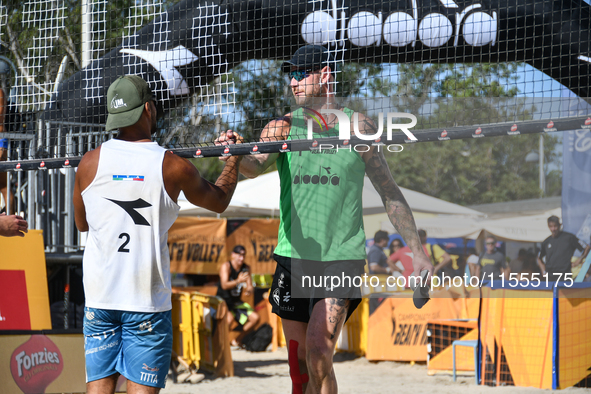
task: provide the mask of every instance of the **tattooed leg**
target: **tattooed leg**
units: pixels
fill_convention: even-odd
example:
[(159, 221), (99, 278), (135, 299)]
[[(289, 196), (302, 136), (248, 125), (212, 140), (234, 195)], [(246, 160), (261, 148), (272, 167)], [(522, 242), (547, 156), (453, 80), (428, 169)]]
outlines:
[(313, 310), (308, 326), (306, 338), (307, 347), (306, 352), (306, 361), (309, 377), (308, 387), (306, 393), (337, 393), (337, 384), (333, 368), (333, 356), (337, 341), (345, 321), (350, 304), (350, 300), (342, 299), (331, 298), (324, 299), (316, 304)]
[(347, 313), (349, 300), (344, 299), (340, 299), (333, 298), (327, 299), (329, 306), (329, 312), (328, 319), (330, 324), (334, 325), (330, 338), (331, 340), (334, 339), (340, 326), (339, 323), (345, 319)]

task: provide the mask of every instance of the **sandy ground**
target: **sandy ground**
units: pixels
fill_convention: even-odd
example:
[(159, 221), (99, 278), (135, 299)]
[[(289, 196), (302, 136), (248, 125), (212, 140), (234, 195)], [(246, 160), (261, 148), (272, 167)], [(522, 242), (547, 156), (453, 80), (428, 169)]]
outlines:
[[(343, 394), (378, 394), (382, 393), (413, 394), (475, 394), (479, 393), (502, 394), (524, 394), (549, 393), (550, 390), (509, 386), (505, 387), (476, 386), (473, 374), (459, 375), (457, 381), (453, 382), (452, 375), (442, 374), (428, 377), (426, 365), (395, 362), (370, 362), (363, 357), (357, 358), (350, 354), (335, 354), (334, 367), (339, 386), (339, 392)], [(265, 394), (290, 393), (291, 382), (288, 374), (287, 351), (283, 347), (276, 352), (252, 353), (242, 350), (232, 350), (235, 369), (235, 377), (214, 379), (209, 377), (197, 384), (175, 384), (169, 379), (161, 394), (188, 394), (199, 393), (240, 394), (244, 393)], [(568, 388), (560, 393), (578, 394), (589, 393), (590, 389)]]

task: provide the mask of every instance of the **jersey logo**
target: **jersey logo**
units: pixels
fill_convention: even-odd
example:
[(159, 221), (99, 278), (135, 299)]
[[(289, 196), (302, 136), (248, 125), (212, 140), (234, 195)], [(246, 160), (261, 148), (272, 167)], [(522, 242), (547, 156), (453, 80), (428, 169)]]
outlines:
[(118, 205), (126, 211), (131, 217), (136, 225), (143, 225), (150, 226), (149, 222), (138, 212), (137, 213), (136, 209), (151, 207), (152, 205), (140, 198), (139, 198), (134, 201), (120, 201), (109, 199), (108, 200)]

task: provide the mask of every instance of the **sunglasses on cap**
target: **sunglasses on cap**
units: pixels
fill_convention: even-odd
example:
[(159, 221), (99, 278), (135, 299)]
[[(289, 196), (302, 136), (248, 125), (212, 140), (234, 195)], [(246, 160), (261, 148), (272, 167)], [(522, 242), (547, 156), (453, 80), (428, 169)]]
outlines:
[(297, 69), (299, 70), (288, 71), (288, 75), (291, 81), (292, 78), (299, 82), (301, 81), (313, 73), (318, 70), (316, 70)]

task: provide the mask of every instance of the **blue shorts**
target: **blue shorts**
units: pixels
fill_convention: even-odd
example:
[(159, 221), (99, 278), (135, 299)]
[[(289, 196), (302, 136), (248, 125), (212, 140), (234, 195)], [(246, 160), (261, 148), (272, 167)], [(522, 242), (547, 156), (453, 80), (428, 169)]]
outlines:
[(170, 364), (173, 338), (172, 333), (171, 311), (155, 313), (145, 313), (98, 309), (86, 307), (84, 318), (85, 354), (86, 362), (86, 382), (95, 381), (119, 373), (129, 380), (147, 386), (164, 388)]

